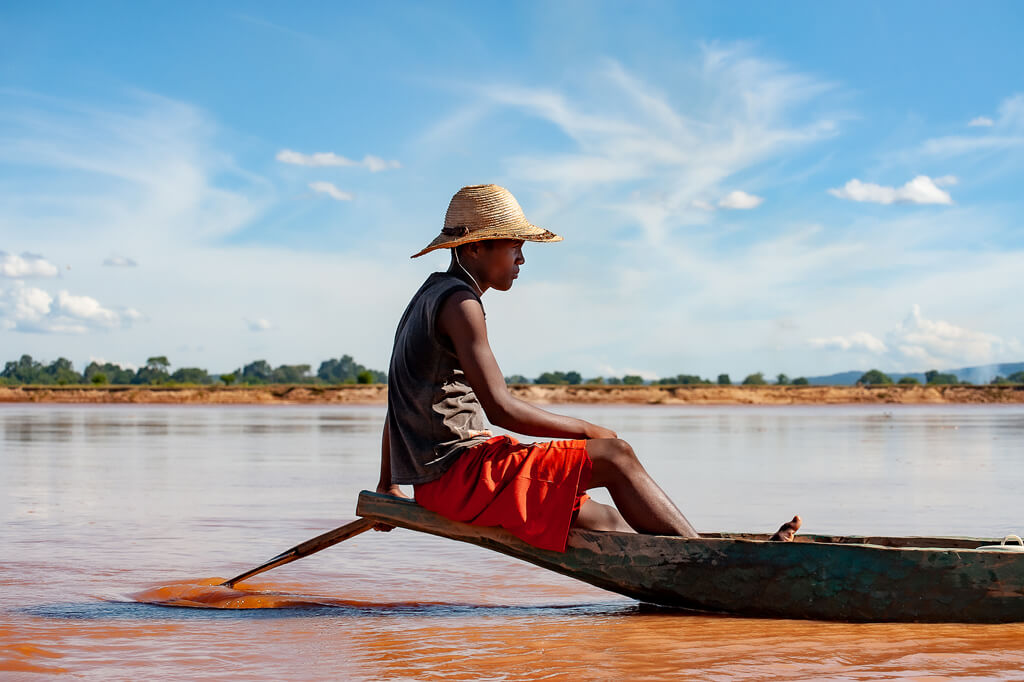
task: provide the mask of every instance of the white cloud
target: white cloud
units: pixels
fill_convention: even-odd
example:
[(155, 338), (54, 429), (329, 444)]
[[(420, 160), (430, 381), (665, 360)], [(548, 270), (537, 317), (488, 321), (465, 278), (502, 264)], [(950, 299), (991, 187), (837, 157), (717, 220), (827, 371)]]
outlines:
[(991, 127), (995, 125), (994, 119), (984, 116), (978, 116), (969, 121), (968, 126), (971, 127)]
[(106, 330), (130, 326), (132, 322), (141, 319), (141, 313), (131, 308), (117, 310), (105, 307), (92, 297), (71, 294), (65, 290), (58, 291), (56, 298), (44, 290), (35, 287), (25, 286), (23, 282), (17, 280), (12, 288), (0, 291), (0, 326), (11, 331), (46, 333), (83, 334), (95, 330)]
[(266, 318), (258, 318), (253, 320), (245, 319), (248, 329), (253, 332), (260, 332), (269, 330), (273, 328), (273, 326)]
[(318, 193), (326, 194), (335, 200), (344, 201), (351, 201), (354, 197), (351, 193), (343, 191), (338, 188), (332, 183), (325, 181), (317, 181), (309, 183), (309, 187), (313, 190)]
[(821, 338), (811, 338), (808, 343), (811, 347), (816, 349), (848, 351), (850, 350), (865, 351), (878, 354), (885, 353), (888, 349), (882, 341), (867, 332), (858, 332), (847, 336), (837, 336)]
[(112, 327), (117, 326), (120, 320), (118, 313), (102, 306), (97, 300), (87, 296), (80, 296), (72, 295), (65, 291), (59, 291), (56, 301), (56, 311), (69, 317), (101, 327)]
[(890, 334), (891, 344), (904, 358), (941, 369), (946, 369), (961, 365), (989, 363), (1022, 351), (1021, 345), (1014, 340), (1007, 340), (993, 334), (972, 330), (939, 320), (930, 320), (923, 317), (919, 305), (915, 304), (899, 328)]
[(0, 251), (0, 276), (11, 278), (54, 277), (58, 276), (58, 268), (44, 259), (41, 255), (24, 252), (20, 256)]
[(718, 202), (718, 206), (726, 209), (747, 210), (755, 208), (763, 202), (763, 198), (749, 194), (740, 190), (735, 190), (729, 193)]
[(828, 189), (829, 194), (838, 198), (862, 202), (868, 202), (888, 205), (896, 203), (935, 204), (949, 205), (953, 203), (951, 196), (939, 187), (940, 184), (955, 184), (956, 178), (952, 176), (944, 176), (936, 180), (924, 175), (920, 175), (898, 188), (863, 182), (857, 179), (849, 180), (844, 187)]
[(104, 259), (102, 265), (109, 267), (136, 267), (137, 263), (134, 259), (122, 256), (113, 255)]
[(32, 325), (41, 320), (51, 311), (52, 296), (44, 290), (33, 287), (27, 287), (21, 282), (16, 282), (13, 288), (0, 291), (0, 315), (3, 319), (3, 325), (5, 329), (13, 330), (18, 329), (19, 325)]
[(710, 212), (715, 210), (715, 206), (706, 200), (702, 199), (695, 199), (691, 201), (691, 206), (701, 210)]
[(360, 161), (347, 158), (331, 152), (320, 152), (307, 154), (285, 149), (278, 152), (275, 158), (282, 163), (311, 167), (348, 167), (363, 166), (375, 173), (385, 170), (401, 168), (401, 163), (395, 160), (387, 160), (371, 155), (367, 155)]
[(1024, 353), (1024, 347), (1015, 339), (1006, 339), (994, 334), (972, 330), (939, 320), (929, 320), (923, 316), (919, 305), (914, 304), (910, 312), (899, 327), (886, 334), (886, 344), (868, 332), (859, 332), (851, 335), (809, 339), (808, 343), (814, 349), (865, 352), (878, 356), (896, 369), (952, 369), (963, 366), (1018, 359), (1014, 354)]

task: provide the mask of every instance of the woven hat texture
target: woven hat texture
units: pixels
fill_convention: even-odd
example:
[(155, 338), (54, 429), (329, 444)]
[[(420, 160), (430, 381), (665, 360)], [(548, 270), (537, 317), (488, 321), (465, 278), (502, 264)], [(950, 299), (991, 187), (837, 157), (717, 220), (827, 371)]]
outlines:
[(527, 221), (520, 206), (512, 194), (505, 188), (492, 184), (462, 187), (451, 199), (441, 233), (426, 247), (411, 257), (415, 258), (437, 249), (454, 247), (470, 242), (494, 239), (514, 239), (541, 242), (561, 241), (562, 237)]

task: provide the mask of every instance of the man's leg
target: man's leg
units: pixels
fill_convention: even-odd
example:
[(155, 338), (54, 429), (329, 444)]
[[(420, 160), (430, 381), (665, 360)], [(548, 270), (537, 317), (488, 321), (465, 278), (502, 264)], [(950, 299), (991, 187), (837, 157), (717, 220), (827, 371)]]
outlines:
[(599, 503), (589, 498), (582, 505), (574, 521), (573, 526), (589, 530), (604, 531), (611, 531), (631, 533), (636, 531), (629, 525), (615, 507)]
[(639, 461), (630, 445), (621, 439), (592, 439), (587, 442), (587, 452), (592, 462), (592, 471), (588, 489), (602, 487), (607, 488), (619, 512), (629, 526), (641, 533), (679, 536), (693, 538), (700, 536), (670, 499), (650, 476)]
[[(620, 439), (593, 439), (587, 441), (587, 451), (593, 465), (588, 489), (603, 487), (608, 489), (623, 520), (637, 532), (650, 534), (673, 535), (692, 538), (700, 537), (685, 517), (645, 470), (629, 444)], [(770, 539), (777, 541), (791, 541), (801, 524), (800, 516), (795, 516), (792, 521), (783, 524)], [(606, 511), (596, 509), (587, 515), (586, 520), (593, 523), (615, 523)], [(593, 501), (589, 499), (580, 510), (581, 520), (584, 512)], [(612, 528), (582, 526), (596, 530), (612, 530)]]

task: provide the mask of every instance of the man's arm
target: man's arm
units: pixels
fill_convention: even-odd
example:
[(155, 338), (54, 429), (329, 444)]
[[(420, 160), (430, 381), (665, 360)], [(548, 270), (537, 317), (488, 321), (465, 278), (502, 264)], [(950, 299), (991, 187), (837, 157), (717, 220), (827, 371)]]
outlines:
[(489, 420), (495, 425), (520, 434), (539, 437), (587, 439), (617, 437), (613, 431), (582, 420), (552, 413), (518, 399), (511, 395), (489, 345), (483, 311), (478, 301), (468, 292), (456, 292), (444, 303), (438, 317), (438, 330), (451, 339), (463, 370), (470, 385), (474, 390)]

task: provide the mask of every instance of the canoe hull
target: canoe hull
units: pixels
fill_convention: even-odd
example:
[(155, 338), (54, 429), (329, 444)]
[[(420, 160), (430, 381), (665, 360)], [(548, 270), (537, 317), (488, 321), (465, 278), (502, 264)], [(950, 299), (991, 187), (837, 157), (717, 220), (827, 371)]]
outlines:
[(693, 539), (572, 529), (566, 553), (546, 551), (528, 545), (501, 529), (452, 522), (407, 500), (366, 492), (360, 494), (357, 515), (491, 549), (635, 599), (664, 606), (749, 616), (850, 621), (935, 622), (1024, 622), (1024, 553), (973, 550), (991, 539), (931, 539), (944, 547), (915, 547), (909, 538), (893, 538), (890, 547), (849, 538), (781, 543), (727, 536)]

